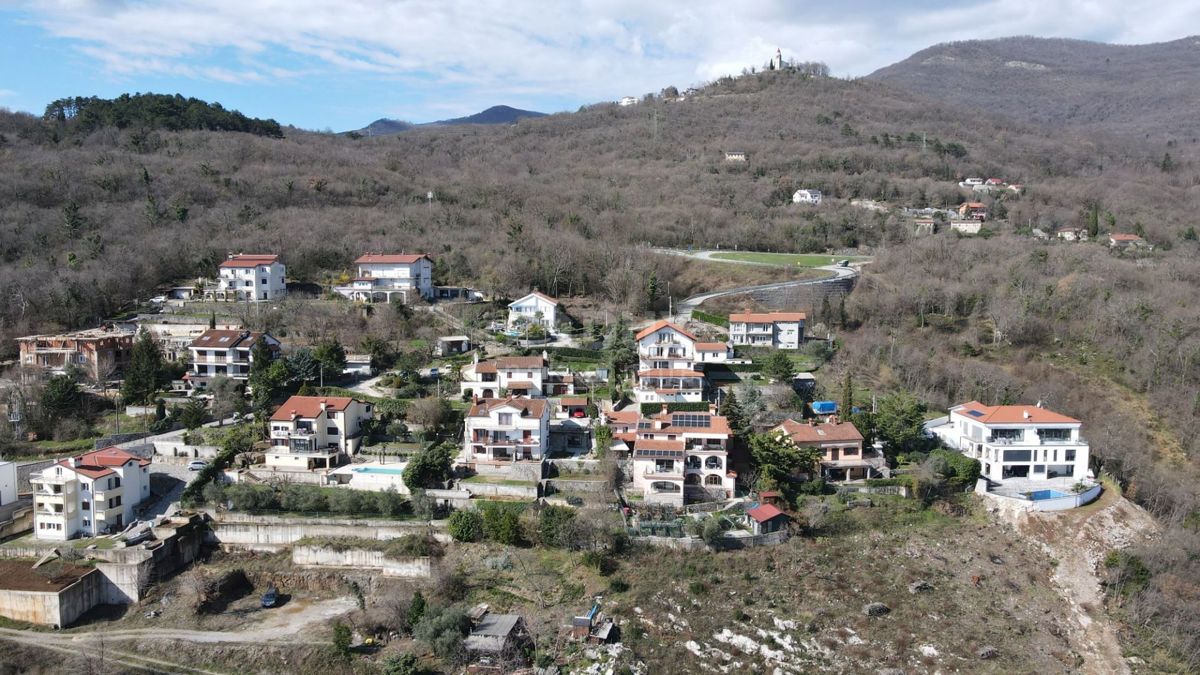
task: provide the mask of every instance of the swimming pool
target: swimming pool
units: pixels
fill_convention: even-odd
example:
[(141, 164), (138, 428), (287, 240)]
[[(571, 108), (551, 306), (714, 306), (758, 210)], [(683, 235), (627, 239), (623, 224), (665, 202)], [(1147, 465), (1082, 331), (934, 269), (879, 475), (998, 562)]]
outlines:
[(1061, 498), (1070, 496), (1072, 495), (1051, 489), (1044, 490), (1039, 490), (1026, 493), (1026, 495), (1031, 501), (1036, 501)]
[(383, 474), (390, 475), (403, 475), (403, 467), (390, 468), (388, 467), (355, 467), (350, 470), (354, 473)]

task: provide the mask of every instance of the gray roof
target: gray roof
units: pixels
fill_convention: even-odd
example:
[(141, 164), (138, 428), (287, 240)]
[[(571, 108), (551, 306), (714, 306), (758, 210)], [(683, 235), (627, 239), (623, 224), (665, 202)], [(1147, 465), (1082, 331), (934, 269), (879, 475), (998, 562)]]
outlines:
[(471, 636), (496, 636), (505, 637), (511, 634), (521, 618), (518, 614), (488, 614), (482, 618), (476, 626), (471, 630)]

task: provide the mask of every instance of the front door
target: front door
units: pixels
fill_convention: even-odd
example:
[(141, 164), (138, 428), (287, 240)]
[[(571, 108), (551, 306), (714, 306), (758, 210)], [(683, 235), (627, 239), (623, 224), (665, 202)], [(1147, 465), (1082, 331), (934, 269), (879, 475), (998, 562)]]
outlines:
[(841, 452), (840, 448), (832, 448), (831, 451), (831, 461), (838, 461), (840, 456), (840, 452)]

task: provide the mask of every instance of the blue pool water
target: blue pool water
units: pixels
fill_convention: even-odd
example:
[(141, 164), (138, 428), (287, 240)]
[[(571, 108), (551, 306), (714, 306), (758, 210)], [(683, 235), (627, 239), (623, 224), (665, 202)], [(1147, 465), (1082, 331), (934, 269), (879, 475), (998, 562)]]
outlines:
[(403, 468), (399, 467), (395, 468), (375, 467), (357, 467), (351, 469), (352, 472), (357, 473), (383, 474), (392, 475), (403, 475)]
[(1030, 500), (1036, 501), (1060, 498), (1070, 496), (1070, 495), (1051, 489), (1045, 489), (1026, 493)]

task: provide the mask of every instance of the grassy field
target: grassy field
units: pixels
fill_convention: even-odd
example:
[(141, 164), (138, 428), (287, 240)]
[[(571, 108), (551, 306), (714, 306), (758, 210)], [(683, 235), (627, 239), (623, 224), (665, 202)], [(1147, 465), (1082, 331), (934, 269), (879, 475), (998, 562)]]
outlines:
[(711, 255), (714, 260), (721, 260), (769, 264), (790, 267), (821, 267), (842, 260), (848, 259), (853, 262), (866, 259), (860, 256), (834, 256), (822, 254), (802, 254), (751, 252), (722, 252)]

